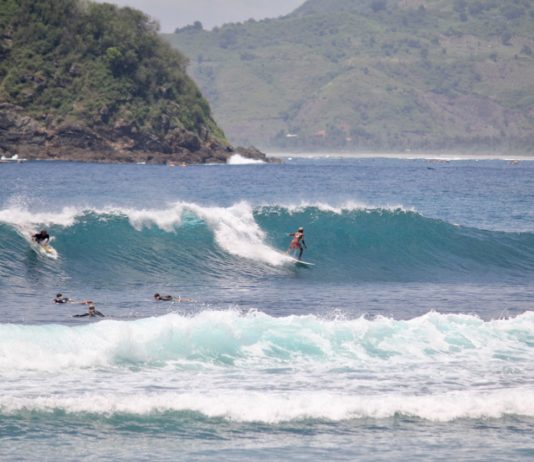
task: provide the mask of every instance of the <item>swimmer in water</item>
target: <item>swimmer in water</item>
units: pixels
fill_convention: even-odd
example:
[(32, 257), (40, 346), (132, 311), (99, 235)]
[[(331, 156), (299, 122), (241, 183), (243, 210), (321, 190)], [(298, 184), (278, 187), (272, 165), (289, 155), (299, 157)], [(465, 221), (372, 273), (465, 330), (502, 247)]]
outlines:
[(67, 297), (62, 297), (64, 296), (60, 293), (57, 293), (55, 298), (53, 301), (54, 303), (59, 304), (71, 303), (71, 300)]
[(64, 296), (60, 293), (57, 293), (55, 298), (53, 299), (53, 303), (60, 304), (67, 304), (65, 303), (73, 304), (77, 304), (88, 305), (93, 304), (95, 303), (91, 300), (87, 300), (79, 301), (73, 300), (68, 297)]
[(194, 302), (194, 300), (193, 299), (179, 296), (165, 295), (160, 295), (159, 293), (155, 293), (157, 294), (154, 294), (154, 299), (157, 301), (166, 301), (187, 302)]
[(72, 316), (77, 318), (84, 317), (97, 317), (95, 316), (105, 317), (105, 315), (99, 311), (98, 311), (94, 305), (90, 304), (88, 307), (88, 312), (83, 314), (79, 314)]

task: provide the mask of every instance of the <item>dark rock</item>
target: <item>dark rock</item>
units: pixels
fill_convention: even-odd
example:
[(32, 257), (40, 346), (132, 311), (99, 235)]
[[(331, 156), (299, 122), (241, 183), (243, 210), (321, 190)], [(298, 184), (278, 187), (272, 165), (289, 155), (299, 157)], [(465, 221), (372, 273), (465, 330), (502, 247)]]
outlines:
[(244, 157), (257, 160), (261, 160), (265, 162), (274, 163), (280, 163), (282, 160), (275, 158), (269, 158), (262, 152), (256, 148), (251, 146), (252, 147), (242, 147), (240, 146), (235, 149), (235, 153), (236, 153)]
[(102, 137), (92, 130), (86, 127), (80, 125), (76, 125), (64, 125), (58, 128), (55, 132), (54, 142), (59, 146), (70, 146), (78, 148), (87, 149), (98, 151), (105, 151), (109, 150), (109, 146)]
[[(45, 114), (40, 115), (37, 120), (27, 115), (22, 107), (6, 103), (0, 103), (0, 152), (5, 155), (18, 154), (20, 158), (35, 159), (52, 159), (91, 162), (131, 162), (166, 163), (175, 165), (199, 163), (225, 163), (231, 155), (237, 153), (245, 157), (269, 161), (263, 153), (255, 148), (235, 148), (210, 140), (204, 140), (196, 134), (181, 128), (175, 128), (162, 136), (152, 132), (141, 131), (135, 123), (124, 119), (117, 120), (111, 128), (88, 127), (79, 123), (64, 123), (59, 125)], [(106, 117), (109, 113), (107, 108), (102, 108), (100, 115)]]

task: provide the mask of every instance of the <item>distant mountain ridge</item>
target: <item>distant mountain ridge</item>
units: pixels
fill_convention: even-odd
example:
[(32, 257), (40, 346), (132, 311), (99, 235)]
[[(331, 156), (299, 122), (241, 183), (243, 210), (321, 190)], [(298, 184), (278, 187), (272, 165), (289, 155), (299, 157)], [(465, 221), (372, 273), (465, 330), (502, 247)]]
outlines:
[[(7, 157), (15, 155), (31, 159), (39, 158), (93, 161), (197, 162), (223, 162), (235, 151), (213, 119), (209, 105), (185, 71), (187, 59), (158, 37), (157, 25), (140, 11), (82, 0), (0, 0), (0, 154)], [(261, 153), (249, 151), (254, 156)]]
[(450, 150), (455, 149), (534, 152), (534, 3), (529, 0), (502, 2), (495, 0), (309, 0), (290, 14), (282, 18), (225, 25), (208, 32), (198, 27), (185, 27), (163, 37), (191, 58), (189, 71), (208, 99), (219, 122), (229, 137), (236, 142), (274, 149), (409, 150)]

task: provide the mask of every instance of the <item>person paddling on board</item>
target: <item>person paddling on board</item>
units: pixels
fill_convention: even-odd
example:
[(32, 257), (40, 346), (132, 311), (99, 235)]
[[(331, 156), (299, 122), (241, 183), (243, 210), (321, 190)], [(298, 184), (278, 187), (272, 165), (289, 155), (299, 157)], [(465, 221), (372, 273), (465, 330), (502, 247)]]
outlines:
[(157, 301), (167, 301), (188, 302), (194, 302), (194, 300), (190, 298), (187, 298), (179, 296), (175, 297), (171, 295), (160, 295), (159, 293), (155, 293), (157, 294), (154, 294), (154, 299)]
[(64, 296), (60, 293), (57, 293), (55, 299), (52, 301), (57, 304), (67, 304), (65, 303), (73, 304), (92, 305), (94, 302), (91, 300), (87, 300), (79, 301), (71, 299), (68, 297)]
[(288, 254), (291, 252), (295, 252), (295, 254), (298, 249), (298, 255), (297, 259), (300, 260), (302, 256), (304, 248), (308, 249), (304, 239), (304, 227), (299, 227), (296, 233), (289, 233), (289, 236), (293, 236), (293, 240), (291, 241), (290, 246), (287, 252)]
[(157, 301), (172, 301), (173, 299), (174, 298), (170, 295), (160, 295), (159, 293), (155, 293), (154, 295), (154, 299)]
[(71, 303), (71, 301), (68, 297), (64, 297), (61, 293), (57, 293), (55, 298), (53, 301), (54, 303), (59, 304)]
[(37, 244), (41, 245), (45, 245), (48, 244), (50, 239), (50, 234), (49, 236), (48, 232), (44, 229), (37, 233), (33, 235), (32, 234), (32, 238)]
[(73, 317), (79, 318), (80, 317), (97, 317), (95, 316), (105, 317), (105, 315), (99, 311), (98, 311), (94, 305), (90, 304), (88, 307), (88, 311), (87, 313), (74, 315)]

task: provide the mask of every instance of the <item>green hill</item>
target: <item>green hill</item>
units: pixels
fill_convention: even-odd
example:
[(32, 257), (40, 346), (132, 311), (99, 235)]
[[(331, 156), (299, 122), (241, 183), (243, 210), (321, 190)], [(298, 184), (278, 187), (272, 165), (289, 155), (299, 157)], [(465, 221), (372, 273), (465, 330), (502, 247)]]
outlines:
[(463, 149), (502, 151), (509, 149), (534, 152), (534, 3), (530, 0), (497, 1), (492, 0), (309, 0), (294, 12), (282, 18), (225, 25), (212, 31), (204, 31), (198, 23), (163, 36), (191, 58), (190, 72), (209, 101), (219, 122), (231, 140), (241, 143), (255, 143), (265, 148), (373, 150), (440, 150)]
[(138, 10), (80, 0), (0, 0), (0, 153), (21, 155), (32, 158), (44, 157), (89, 160), (138, 160), (159, 161), (172, 160), (188, 162), (223, 160), (232, 150), (225, 137), (212, 118), (210, 107), (186, 72), (187, 59), (158, 37), (157, 25)]

